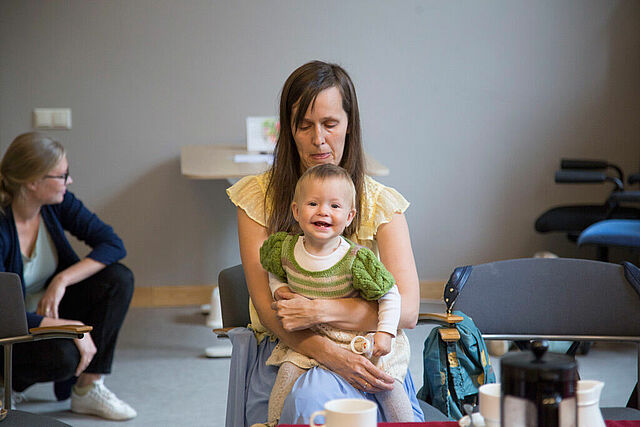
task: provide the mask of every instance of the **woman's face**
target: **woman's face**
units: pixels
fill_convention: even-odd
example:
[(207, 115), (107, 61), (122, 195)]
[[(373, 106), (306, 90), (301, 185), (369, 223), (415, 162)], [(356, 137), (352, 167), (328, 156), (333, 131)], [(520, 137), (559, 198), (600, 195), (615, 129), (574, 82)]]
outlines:
[[(348, 126), (348, 117), (342, 106), (342, 97), (338, 87), (331, 87), (320, 92), (314, 102), (310, 104), (304, 118), (299, 124), (298, 129), (292, 129), (294, 139), (301, 161), (303, 171), (315, 165), (327, 163), (339, 165), (343, 154)], [(292, 116), (296, 115), (296, 107), (293, 108)]]
[(62, 202), (68, 185), (72, 183), (72, 178), (68, 175), (69, 167), (66, 156), (63, 156), (59, 163), (53, 168), (42, 178), (34, 183), (33, 188), (34, 196), (43, 204), (56, 204)]

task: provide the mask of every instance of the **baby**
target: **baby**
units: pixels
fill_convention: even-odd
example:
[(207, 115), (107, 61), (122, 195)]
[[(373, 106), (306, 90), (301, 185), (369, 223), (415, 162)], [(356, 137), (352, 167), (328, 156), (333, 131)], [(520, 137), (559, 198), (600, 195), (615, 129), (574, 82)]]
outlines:
[[(400, 295), (393, 278), (371, 250), (355, 244), (342, 236), (356, 215), (355, 188), (350, 176), (343, 168), (330, 164), (322, 164), (309, 169), (299, 178), (291, 207), (293, 215), (302, 230), (302, 235), (290, 235), (285, 232), (275, 233), (268, 238), (260, 249), (261, 263), (268, 272), (271, 291), (277, 301), (283, 289), (311, 298), (333, 299), (361, 296), (367, 300), (379, 300), (379, 320), (371, 351), (371, 361), (395, 379), (394, 390), (376, 393), (376, 397), (388, 422), (415, 421), (409, 399), (404, 390), (403, 383), (408, 367), (410, 350), (406, 335), (398, 328), (401, 306)], [(286, 397), (297, 379), (308, 369), (319, 366), (318, 362), (293, 350), (280, 342), (274, 349), (266, 364), (280, 367), (270, 396), (267, 423), (252, 426), (273, 426), (278, 423)], [(350, 345), (356, 336), (367, 335), (362, 331), (346, 331), (322, 323), (312, 328), (342, 346), (356, 351), (361, 345)]]

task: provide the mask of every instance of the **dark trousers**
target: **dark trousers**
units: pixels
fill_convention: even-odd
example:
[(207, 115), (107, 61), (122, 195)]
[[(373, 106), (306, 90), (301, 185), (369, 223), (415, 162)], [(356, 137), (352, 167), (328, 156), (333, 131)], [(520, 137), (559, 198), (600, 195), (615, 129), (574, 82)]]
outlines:
[[(123, 322), (133, 294), (134, 280), (132, 272), (122, 264), (115, 263), (79, 283), (67, 287), (59, 308), (60, 318), (80, 321), (94, 328), (90, 333), (98, 351), (84, 373), (110, 374), (118, 334)], [(51, 339), (25, 343), (21, 343), (13, 345), (13, 389), (19, 392), (38, 382), (61, 381), (70, 379), (74, 374), (80, 359), (80, 354), (73, 340), (69, 339)], [(0, 354), (0, 360), (4, 356)]]

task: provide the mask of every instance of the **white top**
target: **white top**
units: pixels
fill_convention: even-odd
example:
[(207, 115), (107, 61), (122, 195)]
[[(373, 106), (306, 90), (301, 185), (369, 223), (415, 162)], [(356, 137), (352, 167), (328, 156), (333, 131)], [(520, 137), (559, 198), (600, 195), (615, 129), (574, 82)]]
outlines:
[(44, 294), (46, 282), (55, 273), (58, 263), (58, 258), (55, 246), (41, 217), (35, 247), (30, 257), (22, 255), (23, 267), (23, 275), (26, 293), (25, 298), (25, 307), (28, 312), (32, 312), (36, 311), (38, 303)]
[[(294, 249), (294, 256), (297, 263), (304, 269), (310, 271), (322, 271), (330, 268), (337, 263), (346, 255), (350, 248), (349, 242), (340, 235), (340, 244), (331, 254), (324, 256), (318, 256), (309, 253), (304, 246), (303, 242), (304, 238), (299, 238), (296, 243)], [(377, 332), (385, 332), (395, 336), (397, 332), (401, 311), (401, 297), (395, 284), (387, 293), (378, 300), (379, 306)], [(281, 282), (276, 275), (269, 273), (269, 284), (272, 296), (278, 288), (288, 285), (284, 282)]]

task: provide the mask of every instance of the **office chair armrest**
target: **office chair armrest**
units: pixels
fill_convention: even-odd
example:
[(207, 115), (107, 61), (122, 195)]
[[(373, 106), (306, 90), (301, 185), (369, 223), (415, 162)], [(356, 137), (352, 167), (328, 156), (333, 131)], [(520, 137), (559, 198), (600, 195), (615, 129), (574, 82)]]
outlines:
[(93, 327), (85, 325), (59, 325), (55, 326), (39, 327), (29, 329), (30, 334), (35, 335), (43, 334), (48, 333), (57, 333), (82, 334), (92, 331)]
[(609, 200), (619, 203), (626, 202), (633, 202), (640, 203), (640, 191), (620, 191), (618, 192), (614, 192), (610, 194)]
[(217, 336), (217, 338), (228, 338), (228, 332), (233, 329), (237, 327), (237, 326), (233, 327), (229, 327), (213, 329), (213, 331)]

